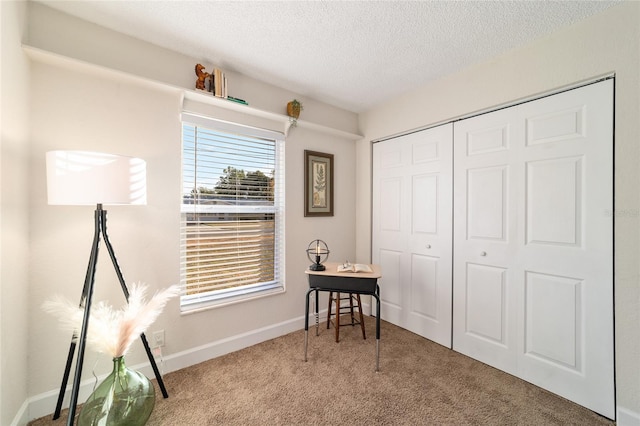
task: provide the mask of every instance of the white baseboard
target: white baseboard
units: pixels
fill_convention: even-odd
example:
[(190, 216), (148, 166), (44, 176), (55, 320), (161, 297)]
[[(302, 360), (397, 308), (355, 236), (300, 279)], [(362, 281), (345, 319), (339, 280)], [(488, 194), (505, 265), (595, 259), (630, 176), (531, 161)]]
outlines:
[[(155, 359), (162, 374), (173, 372), (265, 341), (302, 329), (304, 325), (304, 315), (299, 317), (276, 324), (264, 327), (183, 351), (165, 356), (160, 360)], [(56, 405), (59, 389), (55, 389), (31, 397), (26, 400), (12, 422), (12, 426), (24, 426), (30, 421), (53, 413)], [(81, 382), (77, 401), (84, 401), (91, 393), (96, 382), (95, 377)], [(140, 372), (153, 379), (154, 374), (149, 361), (141, 364), (132, 365), (129, 367)], [(62, 407), (68, 407), (72, 387), (68, 386)], [(320, 321), (326, 321), (327, 309), (319, 311)], [(309, 314), (309, 327), (315, 326), (315, 314)], [(363, 303), (363, 312), (368, 312), (369, 306)], [(108, 375), (105, 374), (97, 379), (101, 381)], [(167, 389), (170, 398), (172, 389)], [(301, 359), (303, 343), (301, 341)]]
[(619, 426), (640, 426), (640, 413), (618, 406), (617, 409), (617, 413), (616, 424)]
[(11, 426), (23, 426), (27, 425), (30, 420), (27, 414), (29, 405), (28, 400), (25, 400), (15, 416), (11, 424)]

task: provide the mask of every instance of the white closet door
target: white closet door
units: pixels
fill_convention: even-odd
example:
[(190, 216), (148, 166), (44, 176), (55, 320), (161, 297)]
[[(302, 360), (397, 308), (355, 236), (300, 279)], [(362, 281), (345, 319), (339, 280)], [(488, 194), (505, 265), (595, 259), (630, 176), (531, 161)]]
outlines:
[(443, 345), (451, 348), (452, 245), (452, 123), (374, 144), (373, 149), (373, 231), (372, 252), (373, 262), (381, 265), (383, 276), (380, 281), (381, 293), (381, 317), (386, 320)]
[(455, 123), (454, 137), (455, 156), (454, 303), (454, 349), (540, 386), (608, 417), (614, 418), (613, 273), (613, 82), (609, 80)]
[(518, 204), (517, 200), (523, 184), (523, 176), (516, 165), (521, 157), (521, 150), (513, 135), (523, 134), (523, 125), (517, 120), (517, 109), (511, 108), (456, 122), (454, 128), (454, 160), (455, 164), (454, 191), (454, 269), (453, 302), (454, 306), (453, 333), (453, 348), (458, 351), (509, 373), (516, 374), (517, 304), (512, 302), (517, 299), (517, 260), (514, 256), (517, 250)]

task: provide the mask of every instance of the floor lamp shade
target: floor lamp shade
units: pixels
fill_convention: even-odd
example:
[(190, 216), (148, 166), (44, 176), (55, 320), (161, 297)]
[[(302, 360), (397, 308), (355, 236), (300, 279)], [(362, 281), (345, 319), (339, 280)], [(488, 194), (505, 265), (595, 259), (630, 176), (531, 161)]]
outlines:
[(102, 204), (106, 205), (123, 204), (146, 204), (146, 162), (142, 159), (96, 152), (78, 151), (49, 151), (46, 155), (47, 172), (48, 204), (53, 205), (91, 205)]

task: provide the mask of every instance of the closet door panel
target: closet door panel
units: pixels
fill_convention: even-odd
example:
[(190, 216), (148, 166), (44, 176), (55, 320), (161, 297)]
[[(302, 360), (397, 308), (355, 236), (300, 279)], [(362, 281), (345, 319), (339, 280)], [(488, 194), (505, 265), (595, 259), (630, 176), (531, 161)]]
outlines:
[(582, 190), (583, 186), (583, 156), (526, 162), (526, 243), (556, 246), (577, 247), (581, 245), (582, 230), (583, 198)]
[(613, 301), (613, 215), (607, 213), (613, 211), (613, 81), (609, 80), (524, 104), (520, 107), (522, 119), (526, 127), (523, 157), (527, 180), (521, 207), (525, 219), (523, 241), (519, 253), (525, 289), (521, 313), (522, 332), (519, 363), (520, 376), (529, 381), (611, 418), (615, 416), (614, 386)]
[(582, 369), (582, 352), (580, 348), (584, 341), (581, 317), (583, 313), (582, 302), (584, 280), (578, 278), (564, 277), (531, 272), (525, 272), (525, 353), (530, 357), (578, 372)]
[(413, 254), (411, 264), (411, 290), (412, 298), (410, 306), (413, 314), (428, 318), (437, 321), (439, 316), (438, 311), (438, 269), (439, 259), (436, 257)]
[(506, 337), (504, 333), (506, 326), (506, 313), (507, 289), (506, 270), (502, 268), (471, 263), (467, 263), (466, 286), (465, 322), (464, 327), (466, 333), (480, 339), (501, 347), (506, 347)]
[(506, 241), (506, 237), (508, 198), (508, 167), (504, 166), (471, 169), (467, 171), (467, 220), (467, 239), (483, 240)]
[(384, 275), (380, 281), (382, 318), (446, 346), (451, 347), (452, 225), (452, 125), (448, 124), (377, 143), (373, 146), (373, 228), (372, 261), (381, 265)]
[(458, 122), (454, 125), (455, 203), (454, 232), (454, 349), (529, 381), (608, 417), (614, 418), (613, 343), (613, 217), (606, 213), (613, 211), (613, 89), (611, 81), (605, 81)]
[(516, 332), (517, 313), (513, 301), (518, 298), (520, 289), (515, 285), (513, 254), (516, 246), (518, 215), (517, 207), (518, 183), (523, 179), (517, 168), (512, 167), (511, 159), (520, 155), (514, 136), (522, 132), (522, 125), (518, 123), (516, 111), (505, 109), (496, 112), (456, 122), (454, 128), (454, 271), (453, 348), (458, 351), (509, 373), (515, 373), (517, 367), (515, 354), (517, 349)]
[[(381, 310), (384, 314), (384, 319), (395, 324), (401, 323), (406, 315), (403, 308), (406, 290), (402, 284), (405, 279), (402, 264), (402, 251), (398, 250), (384, 249), (379, 249), (377, 258), (374, 263), (379, 264), (384, 273), (384, 290), (380, 293), (382, 307)], [(379, 283), (382, 284), (382, 279)]]

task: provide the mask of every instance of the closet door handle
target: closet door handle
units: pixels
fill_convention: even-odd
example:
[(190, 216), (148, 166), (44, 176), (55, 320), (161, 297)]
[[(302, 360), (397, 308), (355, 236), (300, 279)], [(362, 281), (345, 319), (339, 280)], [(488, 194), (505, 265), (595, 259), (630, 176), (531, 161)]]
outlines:
[(480, 256), (485, 256), (488, 254), (484, 251), (482, 251), (481, 253), (480, 251)]
[(431, 249), (431, 245), (429, 244), (427, 244), (426, 247), (427, 249)]

